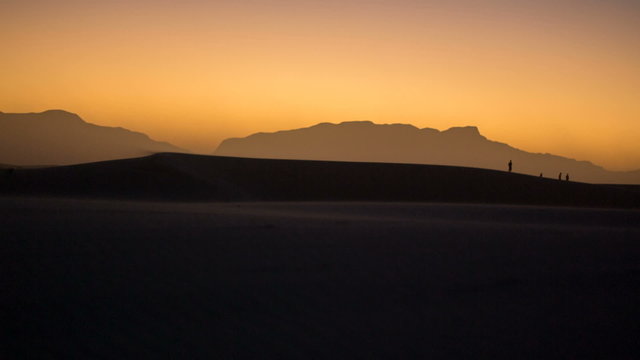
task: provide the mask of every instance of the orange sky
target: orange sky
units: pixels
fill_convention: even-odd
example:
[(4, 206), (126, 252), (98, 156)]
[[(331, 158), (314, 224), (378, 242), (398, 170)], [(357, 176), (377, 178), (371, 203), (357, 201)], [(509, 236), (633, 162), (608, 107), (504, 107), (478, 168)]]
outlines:
[(304, 0), (240, 1), (120, 1), (40, 1), (6, 0), (0, 3), (0, 112), (33, 112), (59, 108), (77, 113), (91, 123), (129, 128), (194, 151), (212, 152), (221, 139), (258, 132), (303, 127), (326, 121), (370, 120), (380, 123), (405, 123), (440, 129), (464, 125), (477, 125), (485, 136), (531, 152), (547, 152), (593, 162), (614, 170), (640, 169), (640, 5), (636, 0), (508, 1), (380, 1), (308, 1)]

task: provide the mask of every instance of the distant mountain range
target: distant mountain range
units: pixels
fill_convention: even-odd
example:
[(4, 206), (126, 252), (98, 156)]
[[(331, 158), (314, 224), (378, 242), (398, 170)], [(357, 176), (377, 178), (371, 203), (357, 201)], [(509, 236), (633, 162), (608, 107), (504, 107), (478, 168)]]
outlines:
[[(620, 172), (610, 171), (586, 161), (579, 161), (555, 155), (530, 153), (512, 147), (506, 144), (489, 140), (480, 134), (476, 127), (454, 127), (444, 131), (428, 128), (421, 129), (405, 124), (375, 124), (369, 121), (356, 121), (337, 124), (323, 123), (311, 127), (270, 133), (257, 133), (244, 138), (235, 138), (224, 140), (215, 151), (214, 155), (255, 158), (323, 160), (448, 165), (502, 170), (507, 170), (507, 163), (512, 160), (514, 172), (537, 176), (541, 173), (547, 178), (557, 178), (559, 173), (569, 173), (571, 180), (585, 182), (619, 184), (640, 184), (640, 171)], [(88, 123), (75, 114), (60, 110), (50, 110), (40, 113), (0, 113), (0, 167), (23, 166), (63, 165), (138, 157), (163, 152), (187, 152), (168, 143), (152, 140), (147, 135), (118, 127), (106, 127)]]
[(449, 165), (500, 170), (507, 170), (508, 162), (513, 161), (513, 172), (555, 178), (561, 173), (563, 180), (568, 172), (571, 180), (595, 183), (628, 184), (640, 184), (640, 171), (620, 172), (610, 171), (586, 161), (580, 161), (550, 154), (531, 153), (517, 149), (506, 144), (489, 140), (481, 135), (477, 127), (454, 127), (444, 131), (428, 128), (420, 129), (414, 126), (405, 124), (375, 124), (369, 121), (356, 121), (337, 124), (322, 123), (306, 128), (268, 133), (257, 133), (244, 138), (233, 138), (223, 141), (215, 151), (214, 155), (259, 158), (321, 160), (429, 164)]
[(117, 127), (110, 127), (100, 126), (88, 123), (75, 114), (60, 110), (50, 110), (40, 113), (0, 113), (0, 163), (23, 166), (52, 165), (64, 165), (143, 156), (160, 152), (183, 152), (185, 151), (165, 142), (154, 141), (144, 134)]

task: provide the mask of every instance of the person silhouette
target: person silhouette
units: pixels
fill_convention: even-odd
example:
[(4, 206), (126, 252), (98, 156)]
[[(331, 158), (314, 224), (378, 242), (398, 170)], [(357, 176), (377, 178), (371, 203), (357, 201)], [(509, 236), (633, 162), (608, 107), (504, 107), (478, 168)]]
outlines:
[(512, 161), (510, 160), (508, 164), (508, 171), (511, 172), (512, 172)]
[(562, 180), (562, 173), (560, 172), (558, 176), (558, 180)]
[(569, 181), (569, 174), (567, 173), (565, 177), (565, 180), (568, 181)]
[(539, 176), (540, 177), (542, 178), (543, 177), (543, 173), (541, 172)]

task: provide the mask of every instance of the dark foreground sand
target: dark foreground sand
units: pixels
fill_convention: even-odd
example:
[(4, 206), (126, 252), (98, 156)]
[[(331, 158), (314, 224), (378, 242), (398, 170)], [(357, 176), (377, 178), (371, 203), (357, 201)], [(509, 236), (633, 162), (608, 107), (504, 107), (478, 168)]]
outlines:
[(605, 210), (507, 206), (386, 203), (202, 203), (130, 202), (0, 197), (1, 314), (1, 359), (138, 359), (281, 359), (574, 358), (640, 358), (640, 212), (636, 210)]

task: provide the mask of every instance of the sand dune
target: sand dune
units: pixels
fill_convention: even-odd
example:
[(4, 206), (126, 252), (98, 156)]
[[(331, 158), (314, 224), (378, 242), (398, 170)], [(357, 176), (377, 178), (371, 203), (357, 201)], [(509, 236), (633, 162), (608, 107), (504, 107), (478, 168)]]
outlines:
[(65, 196), (95, 198), (208, 201), (406, 201), (552, 205), (608, 207), (640, 207), (640, 197), (633, 187), (619, 187), (562, 181), (491, 170), (459, 167), (399, 164), (282, 160), (252, 159), (165, 153), (140, 158), (40, 169), (17, 169), (10, 176), (5, 170), (1, 188), (4, 193), (40, 196)]
[(125, 358), (254, 359), (549, 359), (637, 359), (640, 355), (638, 324), (640, 295), (640, 211), (510, 206), (327, 202), (303, 203), (199, 203), (0, 198), (0, 270), (2, 274), (0, 359), (121, 359)]
[(640, 354), (636, 321), (639, 315), (640, 212), (636, 209), (604, 209), (575, 207), (640, 207), (638, 187), (582, 184), (481, 169), (443, 166), (251, 159), (166, 153), (140, 158), (49, 168), (0, 170), (0, 272), (3, 276), (0, 304), (1, 329), (0, 358), (104, 358), (324, 359), (527, 358), (637, 358)]

